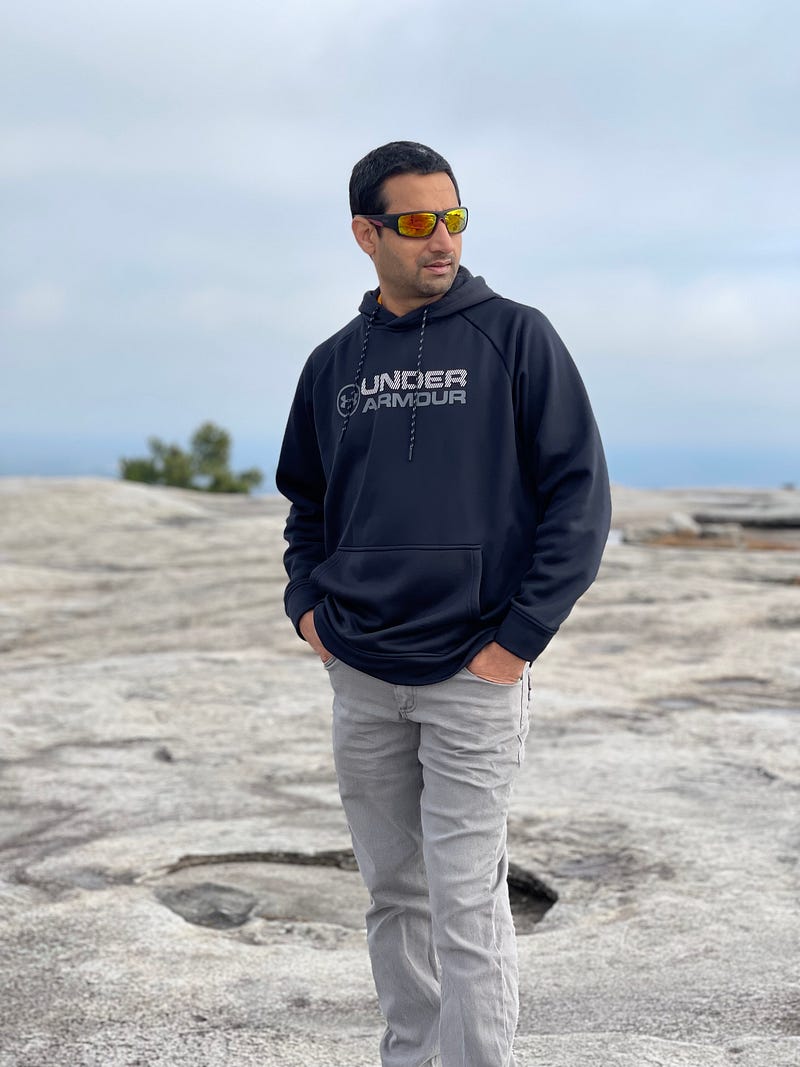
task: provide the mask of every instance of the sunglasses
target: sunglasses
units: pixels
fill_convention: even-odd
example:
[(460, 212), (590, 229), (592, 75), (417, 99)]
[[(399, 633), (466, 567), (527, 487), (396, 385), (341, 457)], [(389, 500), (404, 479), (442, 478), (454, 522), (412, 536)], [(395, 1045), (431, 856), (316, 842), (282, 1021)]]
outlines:
[(433, 232), (441, 219), (445, 225), (451, 236), (465, 231), (468, 219), (468, 211), (466, 207), (459, 207), (441, 212), (415, 212), (392, 214), (369, 215), (364, 217), (376, 225), (389, 227), (402, 236), (412, 238), (428, 238)]

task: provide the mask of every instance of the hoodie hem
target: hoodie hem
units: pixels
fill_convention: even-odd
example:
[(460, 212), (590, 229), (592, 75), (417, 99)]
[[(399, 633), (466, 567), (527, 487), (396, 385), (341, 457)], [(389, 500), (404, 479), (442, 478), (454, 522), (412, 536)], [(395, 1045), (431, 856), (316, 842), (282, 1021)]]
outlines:
[(342, 641), (326, 621), (324, 611), (315, 610), (314, 617), (316, 631), (324, 647), (335, 657), (356, 670), (391, 684), (402, 685), (427, 685), (444, 681), (455, 675), (467, 665), (480, 649), (494, 639), (494, 629), (479, 632), (472, 637), (469, 642), (458, 649), (440, 653), (406, 653), (401, 656), (376, 652), (365, 654)]

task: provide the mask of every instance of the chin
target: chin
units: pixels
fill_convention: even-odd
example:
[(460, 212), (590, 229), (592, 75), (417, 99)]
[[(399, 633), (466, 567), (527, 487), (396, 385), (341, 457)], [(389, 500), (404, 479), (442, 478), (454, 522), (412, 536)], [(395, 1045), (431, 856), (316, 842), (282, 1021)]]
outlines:
[(420, 290), (427, 295), (445, 294), (452, 285), (455, 278), (455, 270), (450, 273), (434, 278), (429, 277), (421, 280)]

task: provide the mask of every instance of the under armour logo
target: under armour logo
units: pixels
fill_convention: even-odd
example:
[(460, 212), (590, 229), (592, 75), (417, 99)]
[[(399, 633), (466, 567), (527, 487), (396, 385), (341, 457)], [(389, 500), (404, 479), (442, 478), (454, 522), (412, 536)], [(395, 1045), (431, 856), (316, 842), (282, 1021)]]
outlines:
[(353, 382), (340, 389), (337, 399), (337, 409), (341, 417), (346, 417), (354, 412), (357, 408), (359, 397), (359, 392), (358, 388)]

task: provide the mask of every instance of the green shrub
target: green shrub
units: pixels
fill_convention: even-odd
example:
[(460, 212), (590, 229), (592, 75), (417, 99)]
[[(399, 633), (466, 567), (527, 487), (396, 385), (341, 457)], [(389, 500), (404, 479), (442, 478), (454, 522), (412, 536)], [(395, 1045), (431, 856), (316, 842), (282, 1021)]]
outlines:
[(157, 437), (147, 439), (151, 456), (119, 460), (121, 479), (151, 484), (159, 484), (211, 492), (234, 493), (248, 493), (263, 482), (263, 474), (258, 468), (251, 468), (235, 474), (230, 469), (231, 437), (227, 431), (211, 422), (205, 422), (192, 435), (189, 452), (185, 451), (175, 444), (167, 444)]

